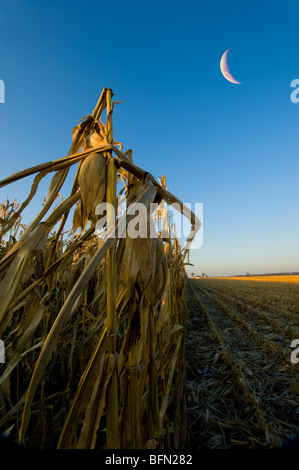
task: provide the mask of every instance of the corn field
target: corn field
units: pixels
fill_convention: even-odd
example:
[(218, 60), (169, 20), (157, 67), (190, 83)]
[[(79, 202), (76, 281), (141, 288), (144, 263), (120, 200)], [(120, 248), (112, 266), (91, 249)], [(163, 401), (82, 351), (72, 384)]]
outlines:
[(291, 362), (291, 344), (294, 339), (299, 337), (299, 322), (298, 309), (299, 291), (298, 276), (265, 277), (258, 280), (254, 278), (224, 279), (218, 278), (191, 280), (188, 285), (188, 304), (191, 326), (186, 347), (187, 353), (187, 363), (192, 364), (193, 368), (188, 368), (187, 395), (192, 443), (196, 448), (223, 449), (227, 448), (266, 449), (278, 448), (284, 445), (299, 433), (299, 400), (298, 364)]
[[(161, 217), (161, 212), (150, 213), (150, 203), (157, 203), (165, 216), (169, 204), (177, 203), (193, 228), (200, 221), (167, 189), (165, 176), (159, 181), (134, 163), (132, 150), (123, 151), (122, 144), (114, 140), (112, 118), (114, 106), (112, 90), (104, 88), (94, 111), (73, 127), (71, 148), (67, 156), (23, 170), (0, 181), (1, 187), (35, 174), (28, 196), (22, 203), (5, 201), (1, 206), (0, 257), (0, 337), (5, 345), (5, 364), (0, 364), (0, 431), (28, 448), (92, 449), (181, 448), (188, 446), (185, 345), (186, 327), (186, 294), (187, 278), (184, 265), (189, 263), (189, 250), (181, 246), (171, 226), (167, 235), (158, 233), (156, 238), (121, 237), (133, 216), (126, 213), (121, 216), (117, 213), (119, 197), (125, 195), (127, 203), (139, 202), (147, 208), (148, 218)], [(28, 226), (22, 225), (22, 213), (36, 193), (42, 178), (53, 172), (52, 179), (40, 211)], [(107, 210), (107, 220), (100, 237), (95, 230), (101, 218), (95, 208), (104, 201), (116, 210)], [(73, 165), (78, 166), (69, 196), (63, 201), (60, 192)], [(72, 216), (72, 230), (65, 229)], [(101, 117), (105, 109), (107, 113), (105, 124)], [(191, 230), (189, 242), (196, 232)]]

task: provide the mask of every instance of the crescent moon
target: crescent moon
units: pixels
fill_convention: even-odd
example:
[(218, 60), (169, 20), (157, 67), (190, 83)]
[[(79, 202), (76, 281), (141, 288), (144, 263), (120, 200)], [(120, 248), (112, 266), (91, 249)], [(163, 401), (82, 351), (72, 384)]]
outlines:
[(229, 68), (227, 62), (227, 56), (229, 49), (223, 54), (223, 55), (220, 62), (220, 69), (223, 75), (226, 79), (232, 83), (237, 84), (241, 84), (241, 82), (238, 82), (232, 75), (229, 70)]

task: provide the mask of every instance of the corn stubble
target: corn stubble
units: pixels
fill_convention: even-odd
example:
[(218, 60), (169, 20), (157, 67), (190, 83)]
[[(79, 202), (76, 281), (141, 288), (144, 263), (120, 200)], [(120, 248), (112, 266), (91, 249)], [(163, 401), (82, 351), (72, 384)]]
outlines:
[[(6, 346), (6, 364), (1, 365), (0, 392), (0, 430), (29, 448), (177, 448), (188, 446), (185, 394), (185, 356), (186, 276), (184, 267), (186, 254), (175, 237), (139, 238), (120, 238), (132, 216), (126, 214), (116, 220), (119, 239), (109, 228), (102, 239), (95, 235), (96, 206), (104, 201), (115, 202), (118, 179), (123, 180), (128, 201), (142, 203), (148, 208), (152, 202), (182, 203), (166, 189), (164, 180), (160, 183), (133, 163), (131, 150), (123, 153), (121, 144), (114, 141), (112, 131), (112, 91), (105, 88), (93, 113), (82, 120), (73, 130), (73, 142), (68, 156), (17, 173), (0, 182), (0, 187), (32, 174), (36, 174), (30, 193), (21, 206), (7, 202), (1, 206), (0, 289), (0, 335)], [(21, 225), (21, 214), (33, 197), (42, 178), (55, 171), (41, 211), (27, 228)], [(51, 213), (47, 214), (67, 177), (70, 167), (79, 164), (71, 192)], [(73, 230), (69, 233), (64, 232), (64, 226), (73, 208)], [(99, 119), (105, 107), (107, 111), (106, 125)], [(194, 225), (195, 215), (189, 211), (189, 221)]]

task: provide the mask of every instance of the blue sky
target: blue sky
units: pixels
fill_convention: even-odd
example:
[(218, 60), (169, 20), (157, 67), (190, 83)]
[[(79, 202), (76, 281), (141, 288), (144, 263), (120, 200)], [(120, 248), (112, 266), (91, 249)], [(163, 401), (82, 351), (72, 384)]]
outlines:
[[(92, 111), (104, 86), (114, 89), (114, 100), (125, 100), (116, 106), (114, 116), (114, 137), (128, 148), (132, 148), (134, 161), (155, 176), (166, 174), (168, 188), (186, 203), (202, 202), (204, 206), (204, 239), (202, 248), (191, 251), (191, 261), (195, 266), (186, 270), (211, 275), (223, 275), (285, 271), (299, 271), (298, 235), (299, 231), (298, 191), (299, 149), (299, 105), (291, 102), (291, 81), (299, 77), (299, 55), (298, 48), (299, 6), (296, 0), (211, 1), (96, 1), (0, 0), (0, 77), (5, 83), (5, 103), (0, 105), (0, 137), (1, 179), (21, 169), (64, 156), (71, 146), (71, 130), (78, 120)], [(0, 190), (0, 200), (16, 197), (20, 202), (27, 194), (33, 179), (29, 178)], [(231, 84), (222, 76), (219, 67), (221, 56), (228, 49), (229, 70), (242, 85)], [(23, 222), (28, 223), (40, 208), (46, 189), (44, 185), (24, 215)]]

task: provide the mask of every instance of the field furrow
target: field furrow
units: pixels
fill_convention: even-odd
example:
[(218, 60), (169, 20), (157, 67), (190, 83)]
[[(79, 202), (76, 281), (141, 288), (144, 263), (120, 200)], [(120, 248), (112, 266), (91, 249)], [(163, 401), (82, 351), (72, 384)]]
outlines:
[[(284, 347), (282, 337), (279, 332), (284, 323), (263, 311), (254, 314), (254, 307), (246, 304), (246, 298), (239, 300), (234, 297), (233, 293), (225, 293), (221, 288), (218, 292), (214, 280), (191, 280), (189, 284), (188, 305), (191, 325), (187, 342), (188, 362), (196, 364), (189, 372), (190, 393), (189, 398), (189, 411), (191, 422), (190, 428), (193, 439), (199, 443), (199, 447), (217, 448), (236, 447), (276, 447), (299, 431), (299, 422), (298, 418), (299, 404), (297, 399), (299, 388), (297, 367), (290, 361), (290, 350)], [(284, 338), (291, 339), (290, 334), (286, 332)]]
[(216, 287), (209, 286), (207, 284), (196, 287), (200, 289), (207, 295), (211, 294), (212, 298), (215, 297), (215, 302), (219, 302), (221, 298), (228, 307), (234, 311), (236, 310), (250, 325), (259, 330), (263, 330), (263, 334), (267, 339), (278, 340), (281, 344), (281, 336), (283, 335), (286, 339), (286, 346), (288, 346), (293, 338), (299, 337), (299, 317), (295, 315), (295, 318), (290, 314), (285, 313), (285, 315), (277, 314), (263, 308), (252, 303), (250, 299), (241, 299), (232, 292), (227, 293), (222, 291), (218, 291)]
[(258, 283), (254, 281), (246, 281), (248, 282), (237, 280), (209, 279), (208, 284), (216, 287), (218, 291), (232, 293), (239, 298), (245, 298), (253, 304), (258, 306), (262, 305), (265, 309), (269, 308), (271, 312), (278, 312), (282, 314), (288, 311), (296, 315), (299, 315), (299, 306), (297, 301), (299, 294), (299, 283), (289, 285), (285, 283), (271, 282), (262, 282)]

